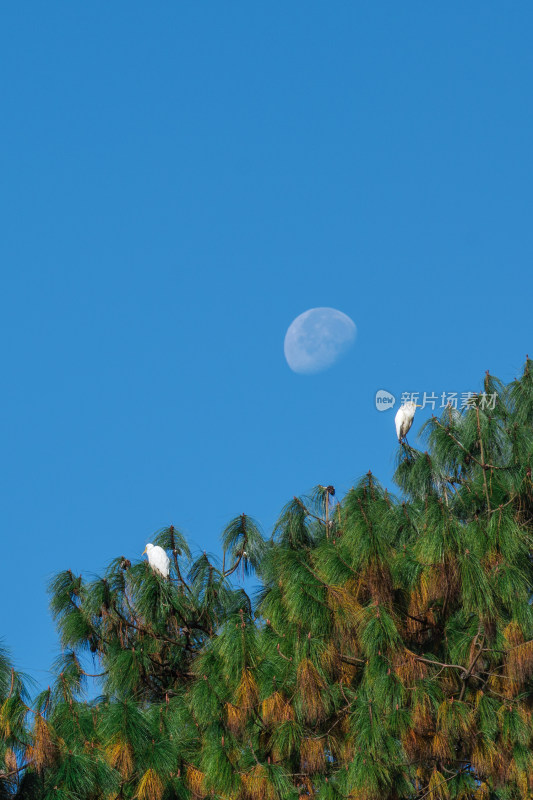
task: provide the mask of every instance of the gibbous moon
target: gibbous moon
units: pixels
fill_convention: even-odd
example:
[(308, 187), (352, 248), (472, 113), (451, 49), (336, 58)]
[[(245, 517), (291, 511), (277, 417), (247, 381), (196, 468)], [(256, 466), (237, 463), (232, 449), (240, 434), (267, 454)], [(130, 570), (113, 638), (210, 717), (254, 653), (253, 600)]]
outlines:
[(284, 354), (290, 368), (296, 373), (307, 374), (317, 373), (330, 367), (339, 360), (354, 343), (356, 336), (356, 325), (347, 315), (336, 309), (325, 307), (308, 310), (296, 317), (287, 330), (284, 342)]

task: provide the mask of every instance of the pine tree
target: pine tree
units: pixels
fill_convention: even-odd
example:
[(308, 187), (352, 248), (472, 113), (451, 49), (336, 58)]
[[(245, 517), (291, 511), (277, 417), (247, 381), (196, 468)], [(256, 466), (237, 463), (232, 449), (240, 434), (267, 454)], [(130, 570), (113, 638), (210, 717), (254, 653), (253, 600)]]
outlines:
[[(64, 651), (55, 684), (34, 701), (32, 738), (25, 755), (29, 765), (19, 792), (37, 798), (99, 798), (269, 800), (303, 797), (364, 800), (533, 798), (533, 610), (531, 605), (533, 512), (533, 361), (527, 360), (522, 377), (506, 387), (487, 373), (482, 392), (461, 412), (451, 407), (425, 424), (426, 452), (401, 444), (395, 478), (403, 496), (394, 498), (369, 472), (339, 501), (332, 486), (319, 486), (307, 497), (295, 498), (284, 507), (270, 539), (265, 540), (254, 520), (242, 514), (223, 531), (223, 564), (205, 553), (193, 561), (184, 538), (172, 527), (161, 531), (156, 541), (171, 555), (172, 573), (167, 581), (143, 563), (131, 564), (124, 556), (113, 562), (104, 578), (88, 582), (68, 571), (56, 576), (50, 591)], [(99, 667), (102, 696), (90, 701), (83, 698), (88, 653)], [(261, 585), (255, 603), (230, 581), (238, 572), (253, 572)], [(494, 409), (485, 400), (497, 392)]]
[(28, 715), (30, 711), (27, 685), (28, 679), (15, 669), (5, 648), (0, 647), (0, 799), (11, 797), (19, 786), (19, 777), (23, 772), (26, 764), (25, 755), (30, 739), (28, 728)]

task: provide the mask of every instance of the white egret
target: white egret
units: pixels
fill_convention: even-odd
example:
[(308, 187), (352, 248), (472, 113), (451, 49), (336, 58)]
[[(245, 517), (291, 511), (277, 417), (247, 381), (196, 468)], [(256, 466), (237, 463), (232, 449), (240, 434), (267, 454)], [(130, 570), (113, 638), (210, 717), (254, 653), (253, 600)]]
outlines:
[(399, 443), (400, 442), (407, 437), (406, 436), (412, 425), (416, 409), (417, 408), (421, 408), (421, 406), (416, 404), (412, 401), (409, 401), (402, 405), (401, 405), (396, 414), (395, 420), (396, 431)]
[(164, 549), (159, 546), (155, 546), (151, 543), (148, 543), (142, 555), (147, 554), (148, 561), (153, 571), (158, 573), (167, 578), (169, 575), (170, 560)]

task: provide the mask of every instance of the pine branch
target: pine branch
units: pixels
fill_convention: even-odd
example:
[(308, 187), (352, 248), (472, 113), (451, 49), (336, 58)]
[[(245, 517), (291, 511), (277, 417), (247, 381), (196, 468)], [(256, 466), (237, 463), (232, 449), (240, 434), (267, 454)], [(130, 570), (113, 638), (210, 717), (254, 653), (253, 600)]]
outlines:
[(439, 787), (444, 785), (450, 781), (457, 777), (461, 774), (465, 772), (466, 768), (461, 768), (461, 769), (449, 777), (440, 782), (437, 786), (432, 789), (428, 790), (423, 794), (418, 796), (418, 800), (421, 800), (427, 796), (434, 793)]

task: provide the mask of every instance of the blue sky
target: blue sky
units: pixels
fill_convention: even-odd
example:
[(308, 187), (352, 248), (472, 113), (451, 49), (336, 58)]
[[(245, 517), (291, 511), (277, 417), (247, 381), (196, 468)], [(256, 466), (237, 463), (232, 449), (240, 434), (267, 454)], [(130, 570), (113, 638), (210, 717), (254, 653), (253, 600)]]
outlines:
[[(3, 6), (0, 30), (2, 215), (0, 320), (3, 347), (0, 631), (18, 663), (44, 684), (58, 647), (44, 592), (49, 576), (64, 568), (98, 574), (115, 555), (138, 558), (154, 530), (171, 523), (182, 529), (196, 548), (218, 552), (218, 535), (228, 520), (243, 511), (256, 517), (268, 532), (284, 502), (320, 483), (333, 483), (341, 495), (369, 468), (390, 487), (397, 449), (392, 414), (375, 411), (375, 391), (474, 391), (487, 368), (508, 381), (532, 351), (532, 93), (531, 4), (483, 2), (275, 3), (118, 2), (13, 4)], [(337, 366), (317, 375), (294, 375), (283, 358), (283, 340), (288, 325), (299, 313), (316, 306), (336, 307), (356, 321), (357, 344)], [(415, 430), (430, 412), (418, 411)]]

